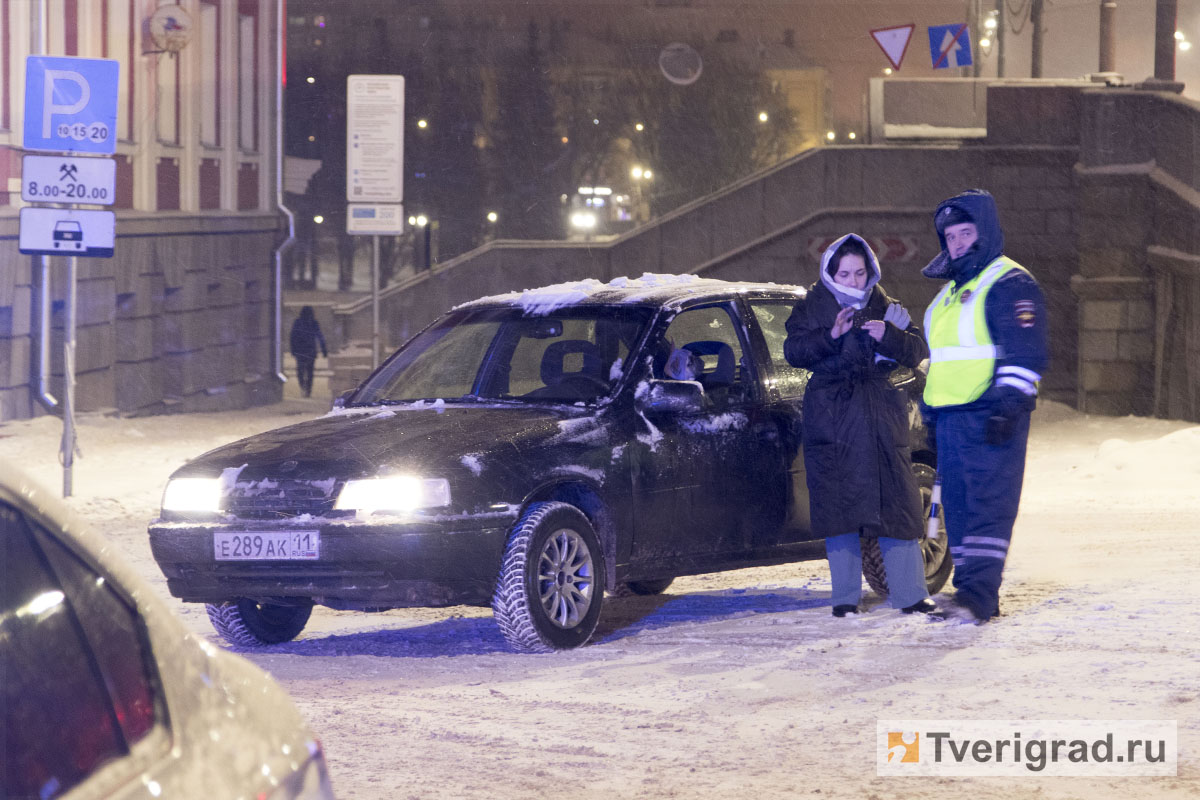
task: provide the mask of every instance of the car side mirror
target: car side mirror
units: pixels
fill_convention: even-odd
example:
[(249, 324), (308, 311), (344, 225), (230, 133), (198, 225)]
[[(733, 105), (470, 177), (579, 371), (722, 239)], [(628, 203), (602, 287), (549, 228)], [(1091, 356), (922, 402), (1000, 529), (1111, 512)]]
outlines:
[(704, 390), (698, 381), (684, 381), (653, 379), (648, 382), (648, 388), (643, 393), (639, 393), (637, 402), (642, 411), (654, 413), (689, 413), (702, 411), (704, 404)]
[(340, 409), (345, 407), (350, 397), (356, 392), (356, 387), (345, 391), (339, 395), (332, 401), (332, 409)]
[(919, 368), (915, 369), (907, 367), (898, 367), (889, 373), (888, 381), (891, 386), (898, 389), (904, 390), (914, 397), (918, 397), (923, 393), (926, 381), (926, 373)]

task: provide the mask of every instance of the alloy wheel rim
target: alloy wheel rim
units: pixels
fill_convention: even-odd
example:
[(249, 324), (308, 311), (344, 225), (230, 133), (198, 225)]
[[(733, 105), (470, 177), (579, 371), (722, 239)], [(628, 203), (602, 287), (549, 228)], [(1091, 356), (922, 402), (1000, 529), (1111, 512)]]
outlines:
[(555, 626), (565, 629), (575, 627), (583, 620), (591, 606), (594, 595), (594, 566), (591, 552), (583, 538), (577, 531), (563, 528), (556, 531), (546, 540), (539, 555), (537, 579), (540, 601), (547, 616)]

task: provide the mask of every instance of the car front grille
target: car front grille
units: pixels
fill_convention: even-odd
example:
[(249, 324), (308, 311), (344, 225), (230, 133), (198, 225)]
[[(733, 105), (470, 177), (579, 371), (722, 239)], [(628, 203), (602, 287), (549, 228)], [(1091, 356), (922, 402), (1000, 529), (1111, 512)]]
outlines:
[(334, 481), (311, 481), (280, 479), (266, 479), (257, 481), (236, 483), (227, 496), (226, 512), (245, 519), (266, 519), (289, 518), (305, 515), (328, 517), (353, 516), (354, 511), (333, 511), (336, 495)]

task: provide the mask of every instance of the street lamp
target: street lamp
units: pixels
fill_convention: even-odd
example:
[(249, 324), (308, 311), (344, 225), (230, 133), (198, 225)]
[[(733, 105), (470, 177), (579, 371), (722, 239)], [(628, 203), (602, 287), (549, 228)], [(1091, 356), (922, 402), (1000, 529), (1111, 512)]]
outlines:
[(417, 121), (417, 127), (421, 129), (425, 129), (429, 126), (427, 120), (422, 118)]
[(769, 119), (769, 114), (765, 111), (761, 111), (758, 115), (758, 119), (760, 123), (766, 123)]
[(486, 219), (490, 223), (496, 223), (498, 220), (498, 215), (495, 211), (491, 211), (487, 213)]

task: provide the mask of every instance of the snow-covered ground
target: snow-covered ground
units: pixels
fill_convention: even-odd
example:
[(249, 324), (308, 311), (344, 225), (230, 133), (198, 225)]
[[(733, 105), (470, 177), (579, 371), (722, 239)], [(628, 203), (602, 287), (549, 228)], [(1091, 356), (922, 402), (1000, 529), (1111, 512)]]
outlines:
[[(595, 642), (574, 652), (532, 656), (508, 652), (486, 609), (404, 610), (372, 615), (318, 609), (304, 635), (286, 646), (242, 653), (270, 671), (293, 696), (325, 744), (336, 791), (343, 798), (742, 798), (1017, 798), (1200, 797), (1200, 590), (1200, 426), (1151, 419), (1089, 417), (1050, 403), (1036, 413), (1023, 504), (1007, 569), (1000, 621), (983, 626), (953, 626), (902, 616), (868, 595), (869, 612), (846, 620), (830, 617), (828, 578), (823, 561), (679, 579), (662, 597), (609, 598)], [(1179, 776), (1166, 778), (881, 778), (874, 775), (877, 719), (1178, 719)], [(186, 458), (231, 439), (324, 413), (322, 402), (291, 397), (279, 405), (237, 413), (128, 419), (83, 415), (72, 507), (113, 540), (140, 572), (167, 594), (148, 547), (144, 526), (155, 515), (165, 477)], [(57, 419), (0, 423), (0, 456), (53, 490), (61, 486)], [(193, 629), (218, 642), (202, 609), (170, 600)]]

